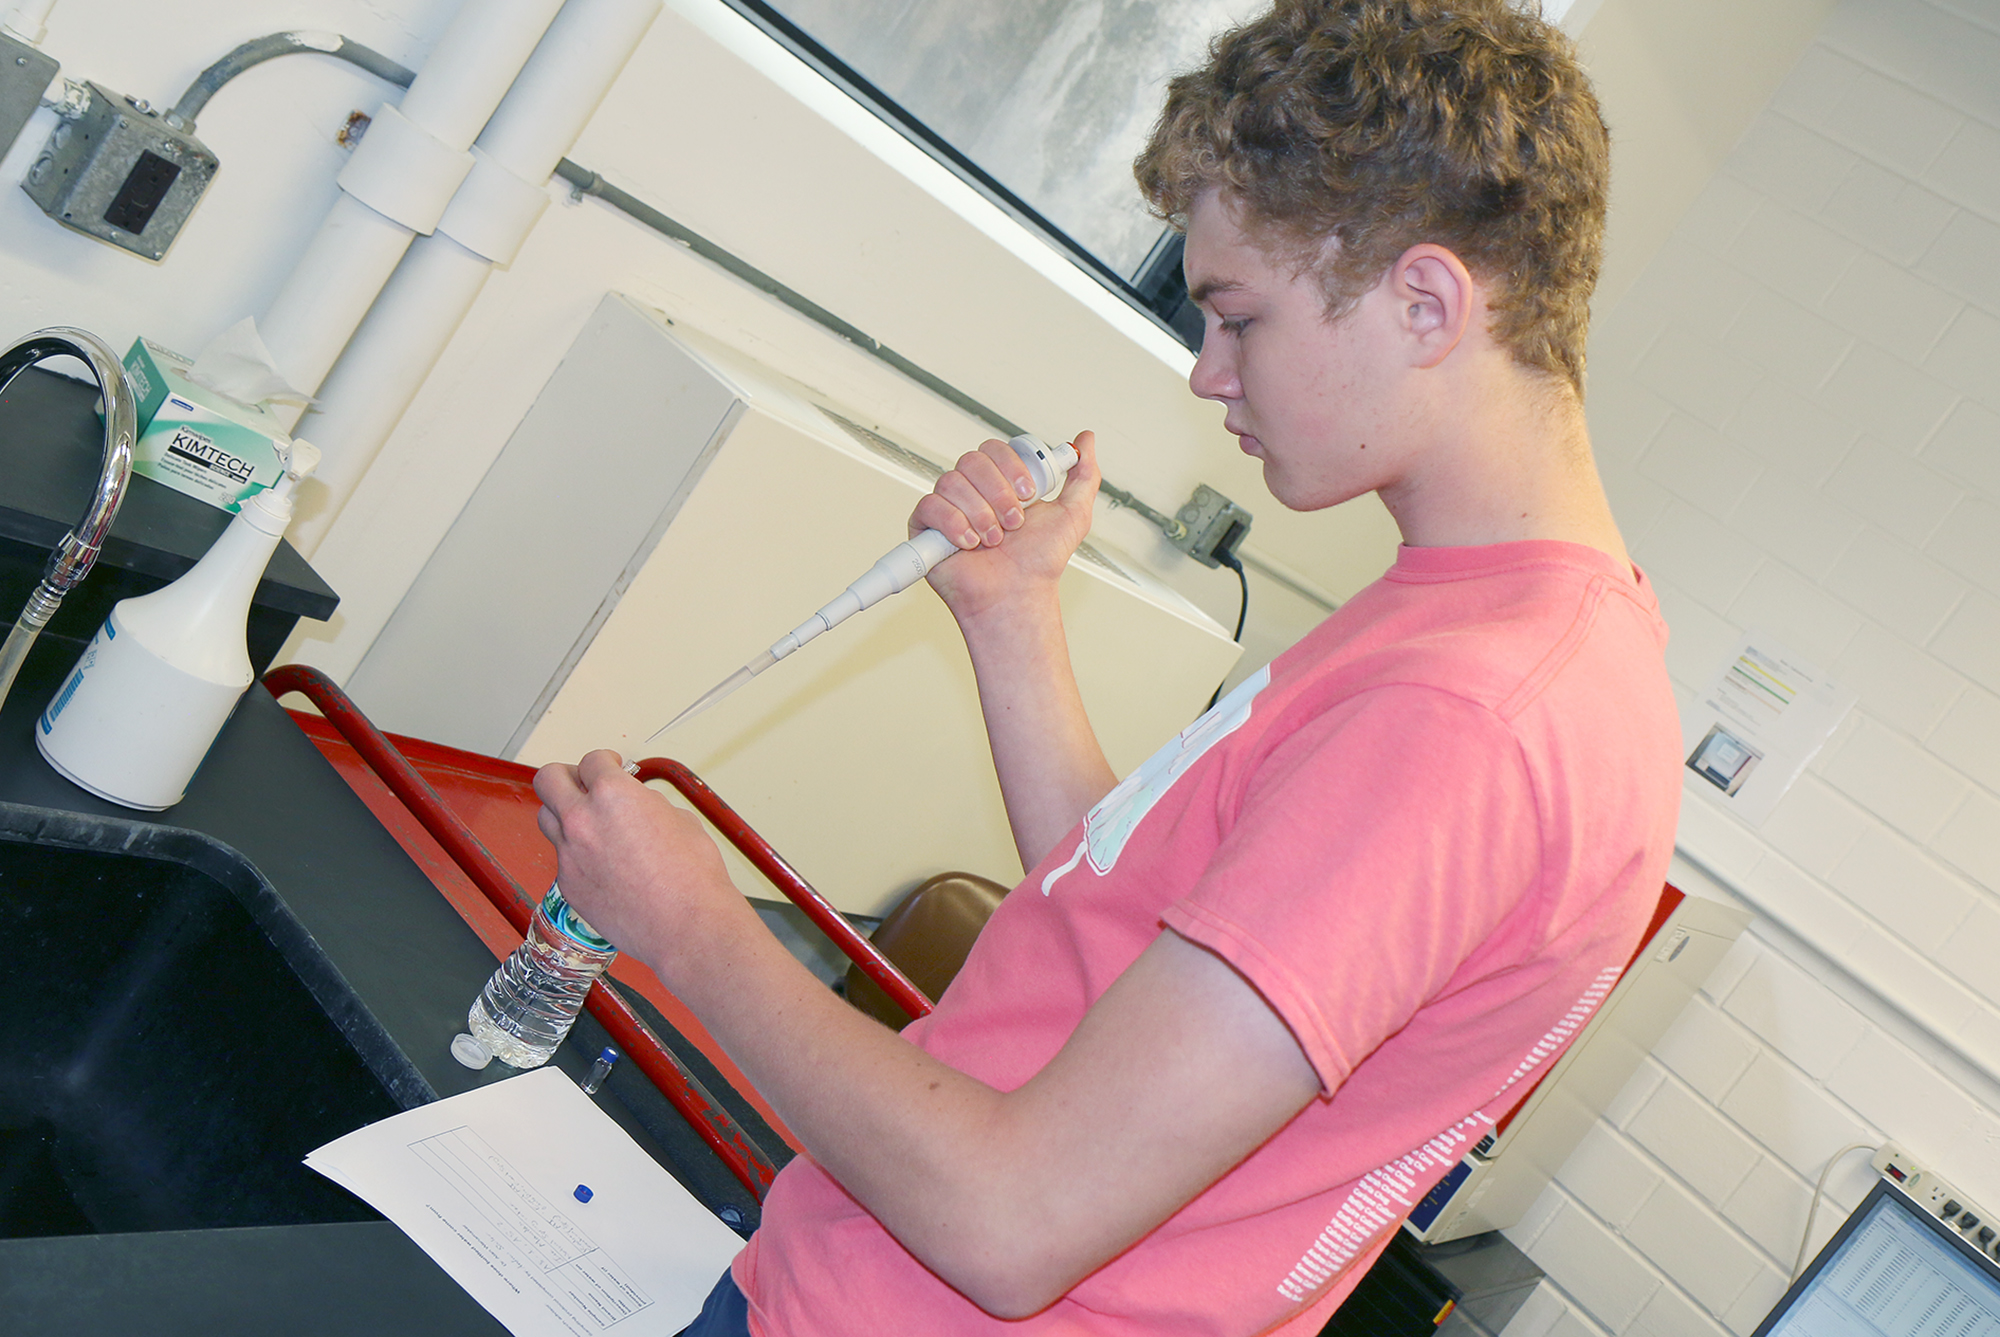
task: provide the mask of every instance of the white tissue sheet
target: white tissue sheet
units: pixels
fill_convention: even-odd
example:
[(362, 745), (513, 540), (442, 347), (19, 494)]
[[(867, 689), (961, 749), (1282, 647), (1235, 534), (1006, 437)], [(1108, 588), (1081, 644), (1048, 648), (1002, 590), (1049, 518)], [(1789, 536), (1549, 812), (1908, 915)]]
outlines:
[(209, 341), (195, 358), (187, 373), (187, 380), (247, 405), (278, 403), (302, 406), (312, 402), (311, 396), (290, 385), (257, 330), (254, 318), (246, 317)]

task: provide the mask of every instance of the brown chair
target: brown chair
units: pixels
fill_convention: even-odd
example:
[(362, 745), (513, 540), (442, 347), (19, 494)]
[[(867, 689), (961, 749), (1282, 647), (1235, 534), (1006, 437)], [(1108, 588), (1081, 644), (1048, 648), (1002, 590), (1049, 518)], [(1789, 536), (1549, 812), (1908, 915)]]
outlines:
[[(926, 880), (903, 898), (870, 936), (876, 947), (931, 999), (938, 999), (963, 964), (977, 936), (1009, 888), (971, 873), (945, 872)], [(855, 1007), (899, 1031), (910, 1019), (855, 966), (848, 967), (844, 994)]]

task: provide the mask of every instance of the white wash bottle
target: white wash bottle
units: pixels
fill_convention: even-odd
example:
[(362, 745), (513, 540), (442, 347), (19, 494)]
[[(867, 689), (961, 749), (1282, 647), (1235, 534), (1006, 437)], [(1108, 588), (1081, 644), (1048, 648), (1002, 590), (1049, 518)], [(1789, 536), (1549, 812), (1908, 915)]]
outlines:
[(118, 602), (36, 724), (36, 741), (43, 756), (63, 776), (98, 796), (128, 807), (157, 811), (176, 804), (254, 676), (247, 649), (247, 620), (253, 593), (292, 516), (294, 490), (319, 462), (319, 450), (304, 441), (293, 441), (286, 454), (286, 472), (275, 486), (251, 497), (202, 559), (178, 580), (154, 592)]

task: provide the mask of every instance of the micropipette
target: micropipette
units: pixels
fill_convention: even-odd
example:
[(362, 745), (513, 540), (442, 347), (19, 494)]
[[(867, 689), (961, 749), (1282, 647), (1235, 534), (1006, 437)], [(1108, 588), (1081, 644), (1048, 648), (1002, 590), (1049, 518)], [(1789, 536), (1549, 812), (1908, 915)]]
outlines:
[[(947, 558), (959, 550), (954, 542), (936, 529), (927, 529), (894, 547), (839, 596), (689, 706), (646, 740), (646, 745), (680, 723), (704, 711), (807, 642), (851, 616), (916, 583)], [(1053, 500), (1059, 493), (1068, 471), (1078, 460), (1072, 444), (1049, 446), (1024, 433), (1007, 442), (1024, 463), (1036, 488), (1036, 500)]]

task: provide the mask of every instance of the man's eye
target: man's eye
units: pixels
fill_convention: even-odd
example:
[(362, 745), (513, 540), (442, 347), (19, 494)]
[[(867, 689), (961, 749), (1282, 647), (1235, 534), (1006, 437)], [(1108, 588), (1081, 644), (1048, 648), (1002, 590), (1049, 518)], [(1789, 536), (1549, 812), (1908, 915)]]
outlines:
[(1233, 335), (1239, 335), (1250, 322), (1248, 317), (1238, 317), (1219, 320), (1219, 328)]

